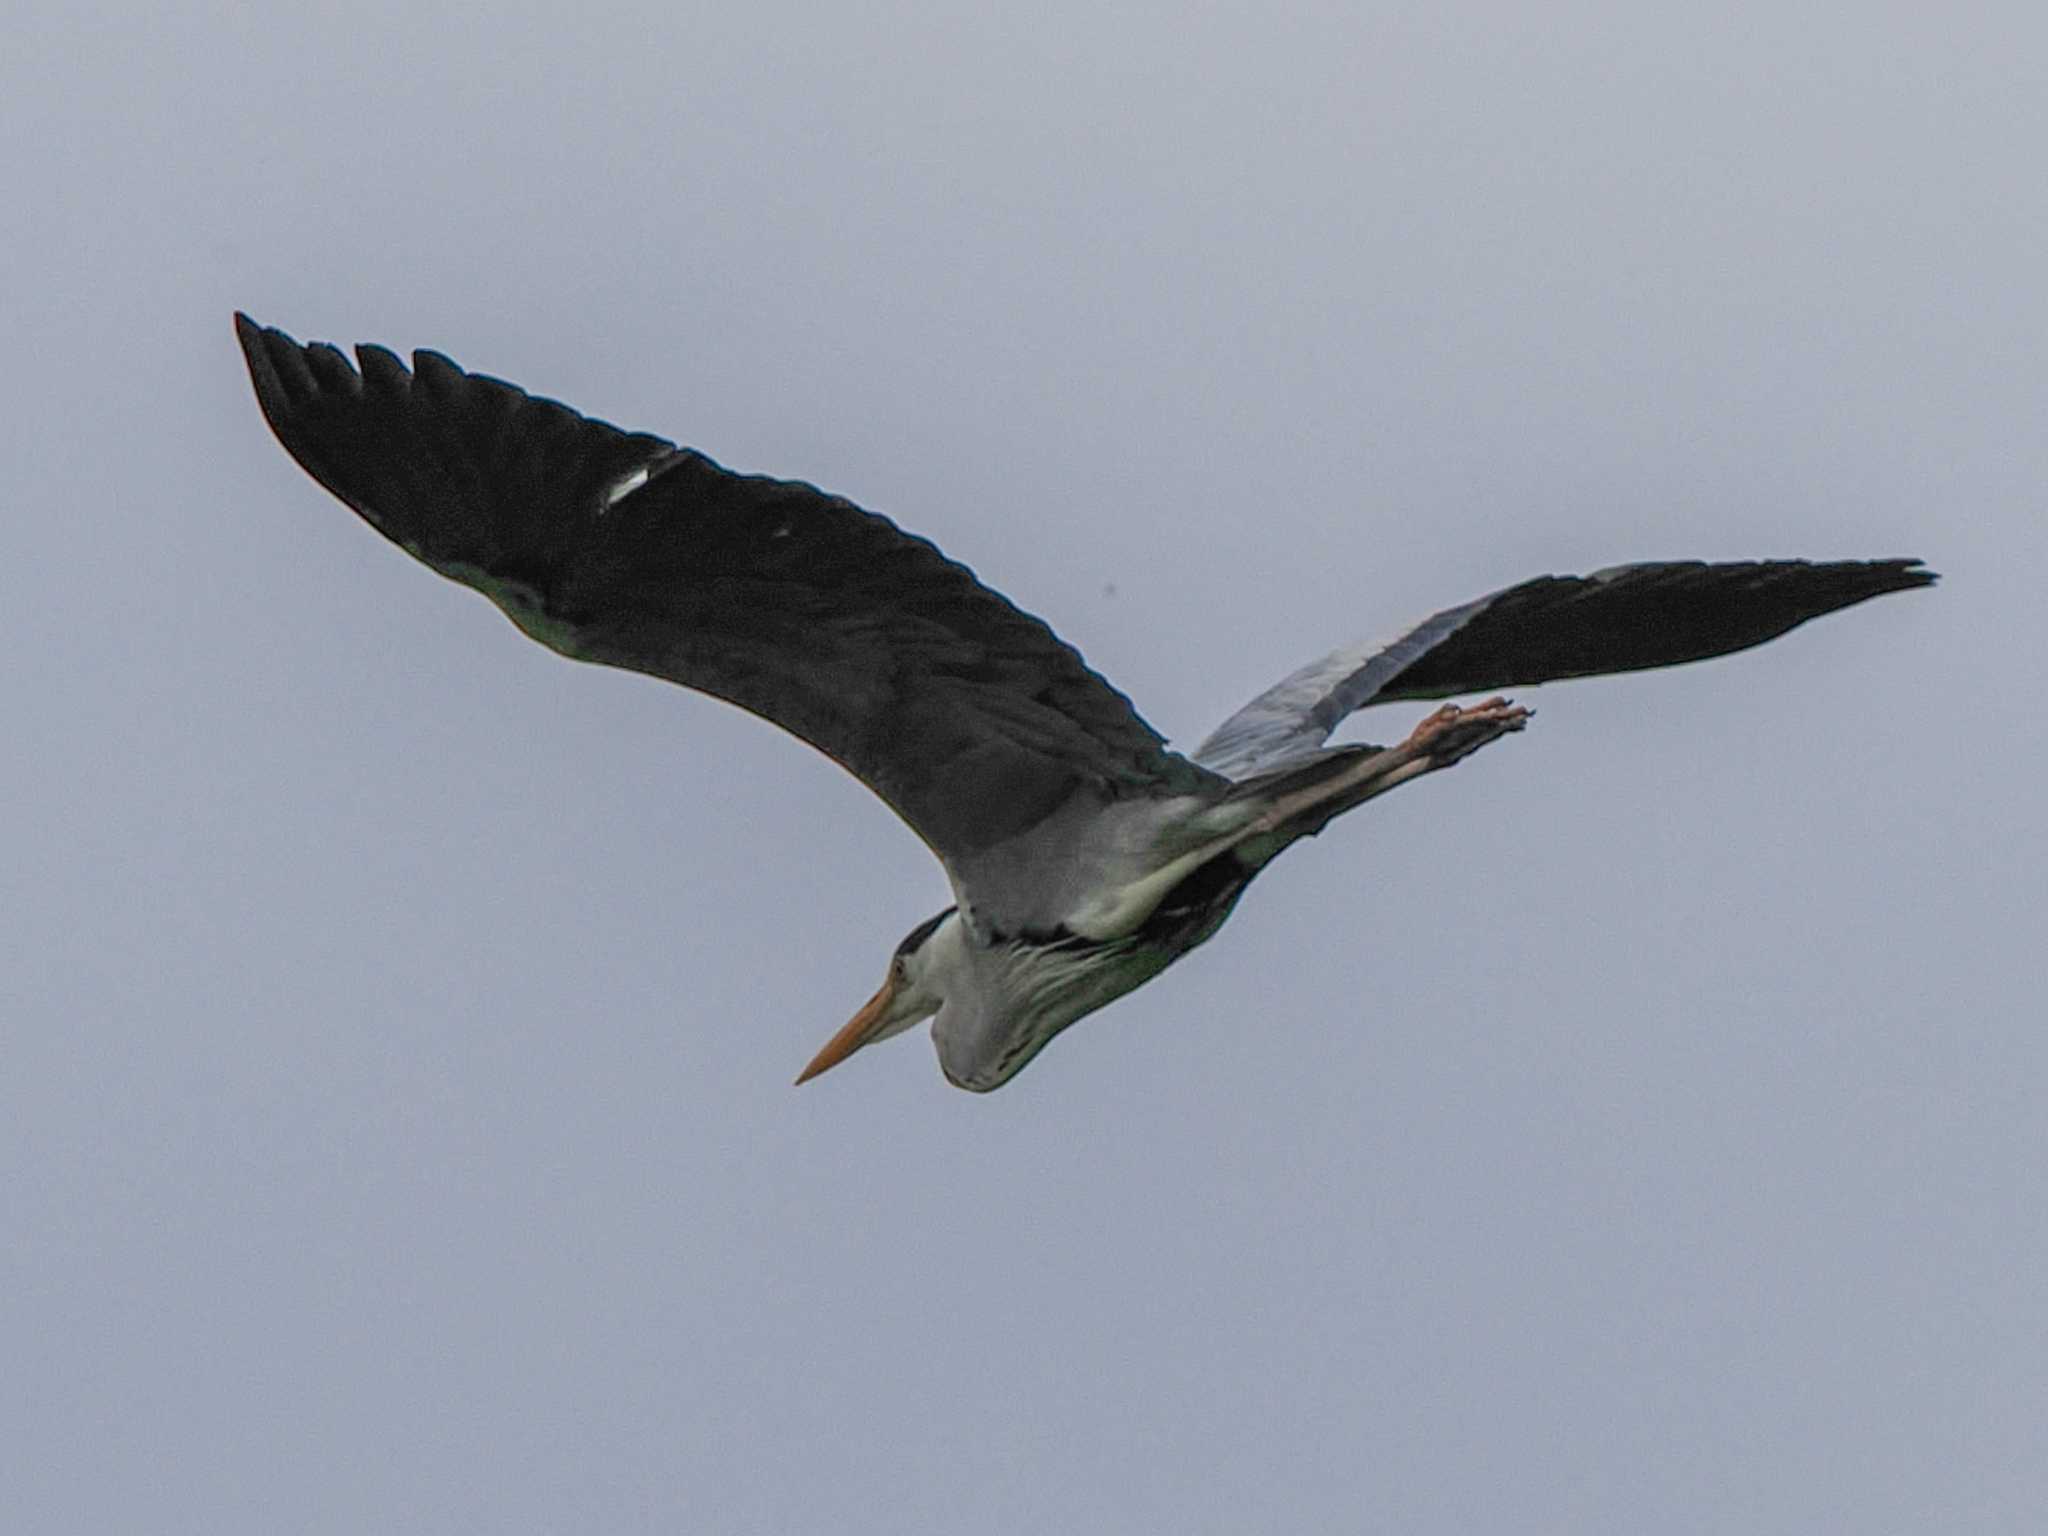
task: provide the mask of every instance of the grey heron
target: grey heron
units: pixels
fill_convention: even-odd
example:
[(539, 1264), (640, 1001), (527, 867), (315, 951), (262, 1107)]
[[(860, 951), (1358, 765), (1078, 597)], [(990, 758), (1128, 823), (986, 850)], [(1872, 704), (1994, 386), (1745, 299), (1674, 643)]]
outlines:
[(734, 703), (804, 739), (859, 777), (918, 834), (942, 863), (955, 900), (898, 944), (880, 988), (805, 1067), (800, 1082), (929, 1017), (943, 1075), (963, 1089), (990, 1091), (1014, 1077), (1059, 1031), (1145, 982), (1215, 934), (1253, 878), (1283, 849), (1386, 790), (1450, 766), (1528, 721), (1529, 712), (1499, 697), (1436, 709), (1394, 747), (1327, 743), (1337, 724), (1363, 705), (1493, 693), (1500, 688), (1677, 664), (1755, 646), (1831, 610), (1937, 579), (1916, 560), (1638, 563), (1578, 577), (1542, 576), (1431, 616), (1387, 644), (1345, 647), (1302, 667), (1228, 717), (1193, 753), (1179, 754), (1071, 646), (923, 538), (808, 484), (737, 473), (659, 436), (623, 430), (421, 350), (408, 368), (384, 347), (307, 345), (237, 314), (236, 326), (262, 413), (291, 457), (380, 532), (439, 573), (483, 592), (525, 633), (568, 657), (649, 673)]

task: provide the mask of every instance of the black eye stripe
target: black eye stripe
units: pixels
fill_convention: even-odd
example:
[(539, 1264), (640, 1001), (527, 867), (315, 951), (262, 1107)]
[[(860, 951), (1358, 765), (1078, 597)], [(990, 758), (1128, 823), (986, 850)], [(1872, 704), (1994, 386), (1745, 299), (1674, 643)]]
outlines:
[(896, 947), (895, 957), (899, 962), (909, 953), (924, 943), (942, 922), (957, 909), (949, 907), (915, 927)]

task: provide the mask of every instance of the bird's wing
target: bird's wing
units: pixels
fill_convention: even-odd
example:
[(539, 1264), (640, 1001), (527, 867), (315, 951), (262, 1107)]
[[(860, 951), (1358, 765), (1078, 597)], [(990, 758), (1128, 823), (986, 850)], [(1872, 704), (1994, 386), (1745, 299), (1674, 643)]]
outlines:
[(738, 474), (656, 436), (627, 432), (420, 350), (410, 371), (383, 347), (358, 347), (359, 371), (333, 346), (307, 345), (238, 315), (238, 333), (263, 413), (285, 448), (311, 475), (414, 557), (489, 596), (525, 631), (566, 656), (654, 674), (735, 703), (810, 742), (869, 784), (949, 863), (1024, 833), (1076, 793), (1088, 789), (1107, 798), (1212, 788), (1220, 782), (1180, 757), (1074, 649), (921, 537), (809, 485)]
[(1195, 762), (1234, 779), (1265, 772), (1319, 748), (1342, 718), (1368, 703), (1439, 698), (1557, 680), (1666, 666), (1726, 654), (1768, 641), (1807, 620), (1881, 594), (1930, 584), (1938, 578), (1914, 559), (1816, 563), (1801, 561), (1643, 563), (1615, 567), (1582, 577), (1542, 576), (1431, 617), (1393, 642), (1341, 649), (1295, 672), (1227, 719), (1193, 754)]

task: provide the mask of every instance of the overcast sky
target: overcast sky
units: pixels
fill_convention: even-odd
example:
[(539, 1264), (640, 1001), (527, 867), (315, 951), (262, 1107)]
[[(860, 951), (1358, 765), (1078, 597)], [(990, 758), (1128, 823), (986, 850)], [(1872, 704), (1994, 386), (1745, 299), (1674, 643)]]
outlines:
[[(8, 557), (0, 565), (0, 1523), (24, 1532), (1889, 1532), (2038, 1530), (2048, 1510), (2048, 1049), (2042, 993), (2048, 423), (2048, 29), (2035, 6), (1559, 4), (972, 6), (81, 6), (30, 0), (0, 51)], [(1064, 1038), (998, 1095), (946, 1087), (921, 1029), (795, 1091), (793, 1074), (878, 983), (893, 943), (947, 897), (918, 840), (825, 759), (723, 704), (557, 658), (375, 536), (292, 465), (262, 426), (229, 331), (235, 306), (304, 337), (425, 347), (746, 468), (815, 480), (927, 534), (1056, 627), (1183, 744), (1310, 655), (1527, 576), (1645, 558), (1921, 555), (1947, 577), (1710, 665), (1532, 691), (1532, 729), (1346, 820), (1272, 869), (1215, 944)], [(1420, 711), (1394, 706), (1359, 729), (1397, 736)]]

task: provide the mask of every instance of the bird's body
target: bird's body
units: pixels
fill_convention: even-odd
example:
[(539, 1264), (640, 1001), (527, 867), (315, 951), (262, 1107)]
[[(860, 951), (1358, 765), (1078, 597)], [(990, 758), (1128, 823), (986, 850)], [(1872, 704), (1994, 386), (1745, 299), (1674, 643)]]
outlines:
[(661, 438), (622, 431), (420, 351), (410, 371), (383, 348), (357, 348), (360, 372), (334, 347), (305, 345), (237, 316), (238, 331), (265, 418), (300, 465), (416, 558), (490, 596), (526, 633), (565, 655), (660, 675), (745, 707), (812, 743), (867, 782), (924, 840), (944, 864), (956, 901), (899, 944), (883, 987), (813, 1061), (804, 1078), (928, 1017), (946, 1077), (972, 1090), (1000, 1087), (1064, 1027), (1131, 990), (1213, 935), (1257, 873), (1290, 844), (1385, 790), (1456, 762), (1529, 718), (1504, 700), (1439, 709), (1394, 748), (1324, 744), (1339, 721), (1366, 703), (1442, 697), (1693, 660), (1755, 645), (1829, 610), (1935, 579), (1914, 561), (1658, 563), (1534, 580), (1433, 616), (1388, 645), (1345, 648), (1301, 669), (1239, 710), (1190, 755), (1177, 754), (1072, 648), (924, 540), (809, 485), (734, 474)]

